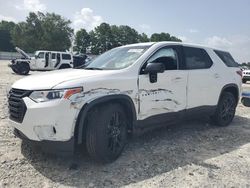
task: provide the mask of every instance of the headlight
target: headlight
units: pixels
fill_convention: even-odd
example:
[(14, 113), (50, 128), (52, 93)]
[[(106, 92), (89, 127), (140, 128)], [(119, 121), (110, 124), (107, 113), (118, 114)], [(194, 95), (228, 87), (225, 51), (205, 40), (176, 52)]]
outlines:
[(73, 95), (79, 93), (83, 91), (84, 90), (80, 87), (80, 88), (65, 89), (57, 90), (52, 90), (36, 91), (32, 92), (29, 97), (30, 98), (36, 102), (44, 102), (59, 99), (63, 98), (68, 99)]

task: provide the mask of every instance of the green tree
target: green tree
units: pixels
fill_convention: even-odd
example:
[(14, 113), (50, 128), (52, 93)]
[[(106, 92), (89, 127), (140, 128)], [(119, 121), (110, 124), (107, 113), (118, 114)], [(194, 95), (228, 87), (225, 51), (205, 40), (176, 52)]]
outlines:
[(155, 33), (151, 35), (150, 41), (154, 42), (167, 41), (174, 41), (181, 42), (181, 40), (174, 36), (172, 36), (168, 33), (161, 32), (163, 33)]
[(0, 51), (13, 51), (15, 50), (13, 45), (12, 43), (11, 32), (14, 28), (15, 27), (15, 23), (14, 22), (2, 21), (0, 23)]
[(121, 25), (120, 27), (119, 25), (120, 35), (120, 41), (122, 45), (137, 43), (139, 42), (139, 36), (138, 32), (134, 29), (130, 27), (125, 25)]
[(139, 35), (139, 41), (142, 42), (149, 42), (150, 40), (146, 34), (144, 33), (140, 34)]
[(73, 34), (73, 29), (70, 28), (70, 20), (66, 20), (59, 15), (52, 13), (48, 13), (44, 14), (40, 12), (36, 13), (30, 13), (25, 22), (21, 22), (16, 25), (11, 34), (12, 35), (13, 43), (17, 46), (28, 52), (33, 52), (40, 49), (53, 50), (63, 51), (67, 49), (71, 46), (71, 38)]
[(154, 33), (149, 40), (148, 36), (144, 33), (140, 34), (134, 29), (128, 26), (124, 25), (119, 26), (115, 25), (110, 25), (106, 23), (102, 23), (93, 30), (88, 33), (83, 29), (77, 32), (76, 34), (75, 43), (75, 47), (74, 49), (79, 52), (85, 52), (86, 51), (81, 49), (85, 49), (88, 47), (92, 48), (91, 49), (91, 53), (95, 54), (99, 54), (104, 52), (115, 47), (117, 47), (123, 45), (136, 43), (140, 42), (159, 41), (181, 41), (181, 40), (174, 36), (172, 36), (168, 33)]
[(74, 50), (79, 52), (82, 53), (86, 53), (86, 48), (90, 46), (90, 42), (92, 40), (90, 40), (91, 38), (89, 34), (85, 29), (82, 29), (76, 32), (75, 41), (75, 46)]

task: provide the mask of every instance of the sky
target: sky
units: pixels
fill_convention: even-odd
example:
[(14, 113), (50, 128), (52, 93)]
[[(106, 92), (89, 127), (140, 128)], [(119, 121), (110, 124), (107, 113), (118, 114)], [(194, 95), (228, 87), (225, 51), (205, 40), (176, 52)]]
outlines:
[(240, 63), (245, 62), (250, 62), (250, 0), (188, 0), (122, 0), (106, 0), (104, 1), (98, 0), (24, 0), (0, 0), (0, 20), (5, 20), (17, 22), (24, 21), (30, 11), (54, 12), (63, 16), (63, 17), (72, 21), (71, 26), (76, 30), (83, 28), (89, 31), (103, 22), (119, 25), (128, 25), (134, 28), (140, 33), (144, 32), (149, 35), (155, 32), (166, 32), (178, 37), (188, 43), (195, 43), (218, 48), (230, 51), (236, 61)]

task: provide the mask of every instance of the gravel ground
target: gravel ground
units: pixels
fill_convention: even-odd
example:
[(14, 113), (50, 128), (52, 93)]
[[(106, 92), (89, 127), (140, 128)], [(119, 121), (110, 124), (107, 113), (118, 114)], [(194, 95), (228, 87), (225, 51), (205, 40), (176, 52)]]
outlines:
[[(14, 81), (22, 77), (14, 74), (7, 66), (8, 61), (0, 61), (0, 104), (2, 108), (0, 110), (0, 187), (112, 187), (217, 187), (250, 187), (250, 108), (243, 107), (240, 103), (237, 109), (237, 114), (232, 124), (228, 127), (224, 128), (220, 128), (209, 125), (203, 120), (190, 121), (153, 131), (136, 138), (130, 140), (122, 155), (118, 160), (111, 164), (104, 165), (98, 164), (91, 160), (85, 152), (74, 157), (70, 158), (57, 157), (42, 153), (39, 149), (30, 146), (14, 136), (8, 122), (6, 91)], [(245, 84), (244, 89), (250, 91), (250, 84)], [(30, 74), (36, 74), (35, 71)]]

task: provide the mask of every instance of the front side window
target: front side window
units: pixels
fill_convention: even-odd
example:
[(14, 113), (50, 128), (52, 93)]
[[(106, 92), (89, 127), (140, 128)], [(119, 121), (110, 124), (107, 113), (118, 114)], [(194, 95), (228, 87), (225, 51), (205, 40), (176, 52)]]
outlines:
[(112, 49), (106, 52), (95, 59), (86, 67), (84, 68), (87, 69), (91, 69), (110, 70), (116, 70), (123, 69), (130, 66), (131, 65), (151, 46), (131, 46), (129, 47), (121, 47)]
[(185, 60), (186, 64), (186, 69), (190, 70), (193, 69), (207, 69), (211, 67), (213, 63), (206, 51), (204, 49), (191, 47), (184, 47)]
[(40, 52), (37, 57), (40, 59), (44, 59), (45, 55), (45, 53), (44, 52)]
[(177, 70), (178, 68), (178, 56), (177, 51), (170, 47), (166, 47), (159, 50), (152, 56), (150, 58), (147, 62), (148, 63), (160, 63), (164, 64), (165, 68), (165, 70)]

